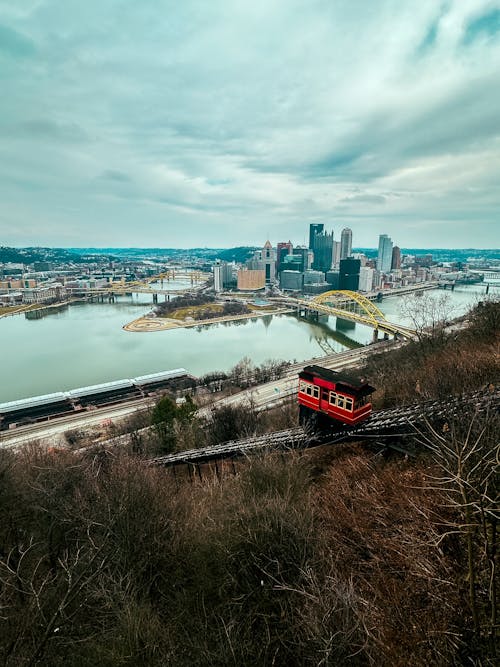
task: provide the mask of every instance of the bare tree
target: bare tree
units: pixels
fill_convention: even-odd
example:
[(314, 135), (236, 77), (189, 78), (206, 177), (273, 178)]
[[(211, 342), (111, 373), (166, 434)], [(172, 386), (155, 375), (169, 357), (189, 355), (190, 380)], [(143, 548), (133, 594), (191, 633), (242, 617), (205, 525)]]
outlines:
[(415, 329), (418, 340), (423, 345), (429, 343), (442, 343), (445, 337), (445, 329), (453, 315), (453, 306), (450, 304), (448, 294), (444, 292), (436, 296), (426, 293), (420, 293), (419, 296), (414, 295), (405, 297), (402, 302), (401, 311), (402, 315), (410, 320), (412, 328)]
[(460, 424), (449, 425), (445, 423), (441, 430), (428, 425), (428, 432), (421, 434), (421, 439), (432, 452), (441, 472), (440, 476), (432, 478), (432, 486), (444, 493), (447, 504), (453, 511), (453, 518), (448, 521), (448, 533), (458, 534), (464, 543), (467, 563), (465, 581), (474, 635), (478, 651), (483, 650), (486, 642), (488, 657), (494, 657), (498, 638), (498, 549), (499, 496), (500, 444), (498, 437), (500, 420), (496, 413), (486, 414), (474, 414)]

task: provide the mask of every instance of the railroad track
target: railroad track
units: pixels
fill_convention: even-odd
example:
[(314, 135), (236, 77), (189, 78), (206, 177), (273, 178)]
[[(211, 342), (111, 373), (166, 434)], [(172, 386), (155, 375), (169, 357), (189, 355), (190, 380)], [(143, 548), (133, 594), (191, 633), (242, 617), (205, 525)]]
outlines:
[[(256, 453), (310, 448), (321, 445), (341, 443), (356, 439), (383, 439), (387, 446), (391, 447), (390, 439), (395, 440), (416, 432), (427, 423), (432, 423), (450, 421), (461, 414), (466, 407), (479, 412), (489, 409), (498, 410), (500, 403), (500, 389), (497, 385), (492, 391), (484, 390), (445, 400), (434, 400), (398, 408), (383, 410), (373, 414), (370, 420), (356, 426), (313, 433), (301, 427), (297, 427), (263, 435), (225, 442), (214, 446), (189, 450), (155, 458), (148, 461), (148, 465), (168, 467), (184, 464), (192, 464), (196, 465), (229, 458), (236, 458)], [(393, 448), (403, 451), (396, 442)]]

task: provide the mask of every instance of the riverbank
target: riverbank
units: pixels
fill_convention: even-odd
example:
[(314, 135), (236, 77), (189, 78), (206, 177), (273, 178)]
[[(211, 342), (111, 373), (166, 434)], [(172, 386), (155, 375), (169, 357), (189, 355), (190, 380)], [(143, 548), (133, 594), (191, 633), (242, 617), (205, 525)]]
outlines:
[(6, 307), (0, 308), (0, 318), (16, 315), (28, 312), (33, 312), (41, 310), (46, 310), (58, 308), (82, 301), (82, 299), (74, 297), (63, 301), (50, 304), (42, 303), (23, 304), (19, 306)]
[(295, 309), (285, 308), (278, 308), (270, 310), (255, 311), (239, 315), (229, 315), (210, 318), (202, 320), (182, 321), (172, 318), (165, 318), (142, 316), (123, 326), (123, 330), (131, 332), (148, 332), (197, 327), (214, 324), (235, 322), (234, 321), (263, 317), (270, 315), (280, 315), (295, 312)]

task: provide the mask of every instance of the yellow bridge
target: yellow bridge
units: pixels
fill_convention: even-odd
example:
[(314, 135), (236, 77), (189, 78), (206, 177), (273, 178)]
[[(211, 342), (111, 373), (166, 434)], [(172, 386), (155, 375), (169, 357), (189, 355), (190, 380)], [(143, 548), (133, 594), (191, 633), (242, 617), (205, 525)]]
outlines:
[(318, 295), (311, 300), (299, 299), (290, 299), (300, 310), (316, 312), (335, 316), (347, 320), (363, 324), (373, 328), (375, 338), (381, 330), (384, 335), (401, 336), (407, 338), (412, 338), (416, 335), (413, 329), (388, 321), (385, 316), (374, 303), (364, 296), (356, 292), (345, 290), (333, 290)]

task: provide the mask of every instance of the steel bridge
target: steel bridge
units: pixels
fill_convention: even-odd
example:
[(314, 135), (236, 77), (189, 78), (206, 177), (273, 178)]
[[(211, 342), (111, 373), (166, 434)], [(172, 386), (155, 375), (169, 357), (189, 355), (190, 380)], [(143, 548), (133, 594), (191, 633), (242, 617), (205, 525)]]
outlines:
[[(187, 271), (176, 271), (172, 269), (143, 279), (129, 282), (117, 282), (111, 283), (98, 287), (90, 288), (76, 287), (67, 289), (73, 293), (84, 293), (90, 296), (113, 296), (133, 293), (158, 295), (185, 294), (188, 288), (180, 289), (176, 287), (172, 288), (168, 287), (168, 282), (181, 279), (190, 281), (192, 289), (198, 290), (204, 287), (211, 275), (201, 271), (185, 272)], [(161, 283), (158, 288), (152, 283)], [(164, 281), (167, 281), (167, 286), (164, 286)]]
[(311, 312), (327, 314), (368, 326), (374, 329), (374, 338), (376, 339), (380, 330), (386, 337), (390, 335), (413, 339), (416, 332), (411, 328), (390, 322), (374, 303), (364, 296), (357, 292), (345, 290), (332, 290), (318, 295), (311, 300), (299, 299), (289, 299), (295, 303), (300, 312), (307, 314)]

